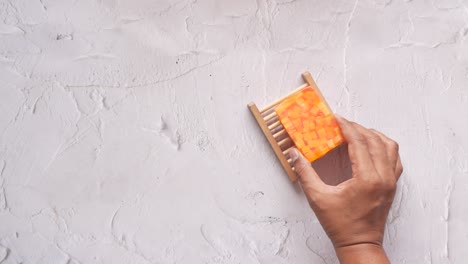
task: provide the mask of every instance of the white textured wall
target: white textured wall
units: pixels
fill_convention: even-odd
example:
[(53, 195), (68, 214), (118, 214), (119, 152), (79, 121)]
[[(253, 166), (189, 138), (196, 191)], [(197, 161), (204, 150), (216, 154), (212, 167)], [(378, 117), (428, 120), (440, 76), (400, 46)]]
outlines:
[[(393, 263), (468, 263), (468, 0), (364, 0), (358, 1), (292, 0), (224, 1), (206, 0), (153, 1), (93, 0), (0, 0), (0, 263), (337, 263), (330, 244), (299, 189), (290, 184), (246, 107), (251, 100), (262, 106), (299, 85), (301, 72), (309, 68), (334, 110), (347, 117), (384, 132), (399, 141), (405, 168), (389, 219), (385, 245)], [(319, 164), (324, 168), (337, 166), (339, 156)]]

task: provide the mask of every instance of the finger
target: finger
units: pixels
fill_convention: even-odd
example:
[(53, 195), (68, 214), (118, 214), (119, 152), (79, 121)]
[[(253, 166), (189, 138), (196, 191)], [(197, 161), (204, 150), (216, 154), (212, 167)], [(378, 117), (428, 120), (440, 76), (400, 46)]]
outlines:
[(341, 129), (343, 135), (345, 139), (348, 144), (348, 153), (352, 164), (353, 176), (357, 176), (361, 174), (360, 171), (376, 170), (373, 165), (372, 159), (368, 150), (367, 142), (364, 136), (356, 128), (351, 122), (340, 116), (336, 114), (336, 119)]
[[(396, 173), (397, 162), (399, 158), (398, 148), (399, 148), (397, 143), (382, 133), (374, 129), (370, 129), (376, 134), (379, 135), (386, 145), (387, 147), (387, 155), (394, 170)], [(401, 166), (401, 161), (400, 164)]]
[(290, 157), (292, 160), (295, 171), (303, 188), (306, 189), (318, 190), (323, 188), (326, 185), (321, 179), (316, 172), (312, 167), (311, 164), (297, 149), (294, 148), (290, 150)]
[(358, 124), (354, 123), (353, 124), (356, 128), (366, 139), (368, 147), (369, 152), (375, 167), (378, 173), (377, 175), (384, 177), (388, 177), (389, 174), (392, 175), (394, 174), (394, 168), (393, 164), (389, 162), (386, 145), (379, 135), (368, 129)]

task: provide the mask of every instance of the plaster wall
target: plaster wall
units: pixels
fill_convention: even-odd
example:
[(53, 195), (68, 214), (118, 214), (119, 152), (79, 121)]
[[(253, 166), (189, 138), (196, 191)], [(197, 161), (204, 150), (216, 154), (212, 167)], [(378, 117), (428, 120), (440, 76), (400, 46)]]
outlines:
[[(332, 108), (343, 116), (384, 132), (399, 142), (405, 171), (401, 177), (387, 227), (385, 246), (393, 263), (468, 263), (468, 40), (468, 0), (384, 0), (334, 1), (278, 0), (237, 1), (183, 0), (176, 1), (68, 0), (0, 0), (0, 263), (201, 263), (337, 263), (332, 247), (298, 187), (291, 185), (246, 107), (251, 100), (262, 106), (292, 90), (301, 83), (300, 75), (305, 69), (311, 72)], [(347, 166), (341, 162), (342, 152), (316, 165), (325, 173), (331, 168)]]

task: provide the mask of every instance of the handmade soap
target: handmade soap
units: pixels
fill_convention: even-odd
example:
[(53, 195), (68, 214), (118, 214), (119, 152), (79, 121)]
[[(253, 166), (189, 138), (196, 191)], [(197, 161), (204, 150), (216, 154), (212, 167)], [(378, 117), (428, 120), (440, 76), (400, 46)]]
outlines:
[(275, 111), (281, 123), (299, 151), (311, 162), (323, 156), (330, 151), (345, 141), (338, 124), (332, 112), (323, 98), (318, 91), (309, 86), (290, 96), (275, 107)]

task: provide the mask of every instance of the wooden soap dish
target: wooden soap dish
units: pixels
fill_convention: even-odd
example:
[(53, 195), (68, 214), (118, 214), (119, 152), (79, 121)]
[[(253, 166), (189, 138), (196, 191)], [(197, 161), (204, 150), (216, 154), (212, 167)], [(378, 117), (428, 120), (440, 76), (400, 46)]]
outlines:
[(282, 125), (275, 111), (275, 107), (285, 99), (307, 87), (311, 87), (313, 89), (323, 98), (314, 80), (309, 72), (304, 72), (302, 75), (303, 79), (306, 83), (302, 85), (287, 95), (271, 103), (260, 110), (253, 102), (248, 104), (249, 109), (256, 120), (262, 131), (280, 162), (283, 168), (292, 182), (296, 182), (297, 178), (292, 161), (289, 157), (289, 152), (292, 147), (295, 147), (294, 143)]

